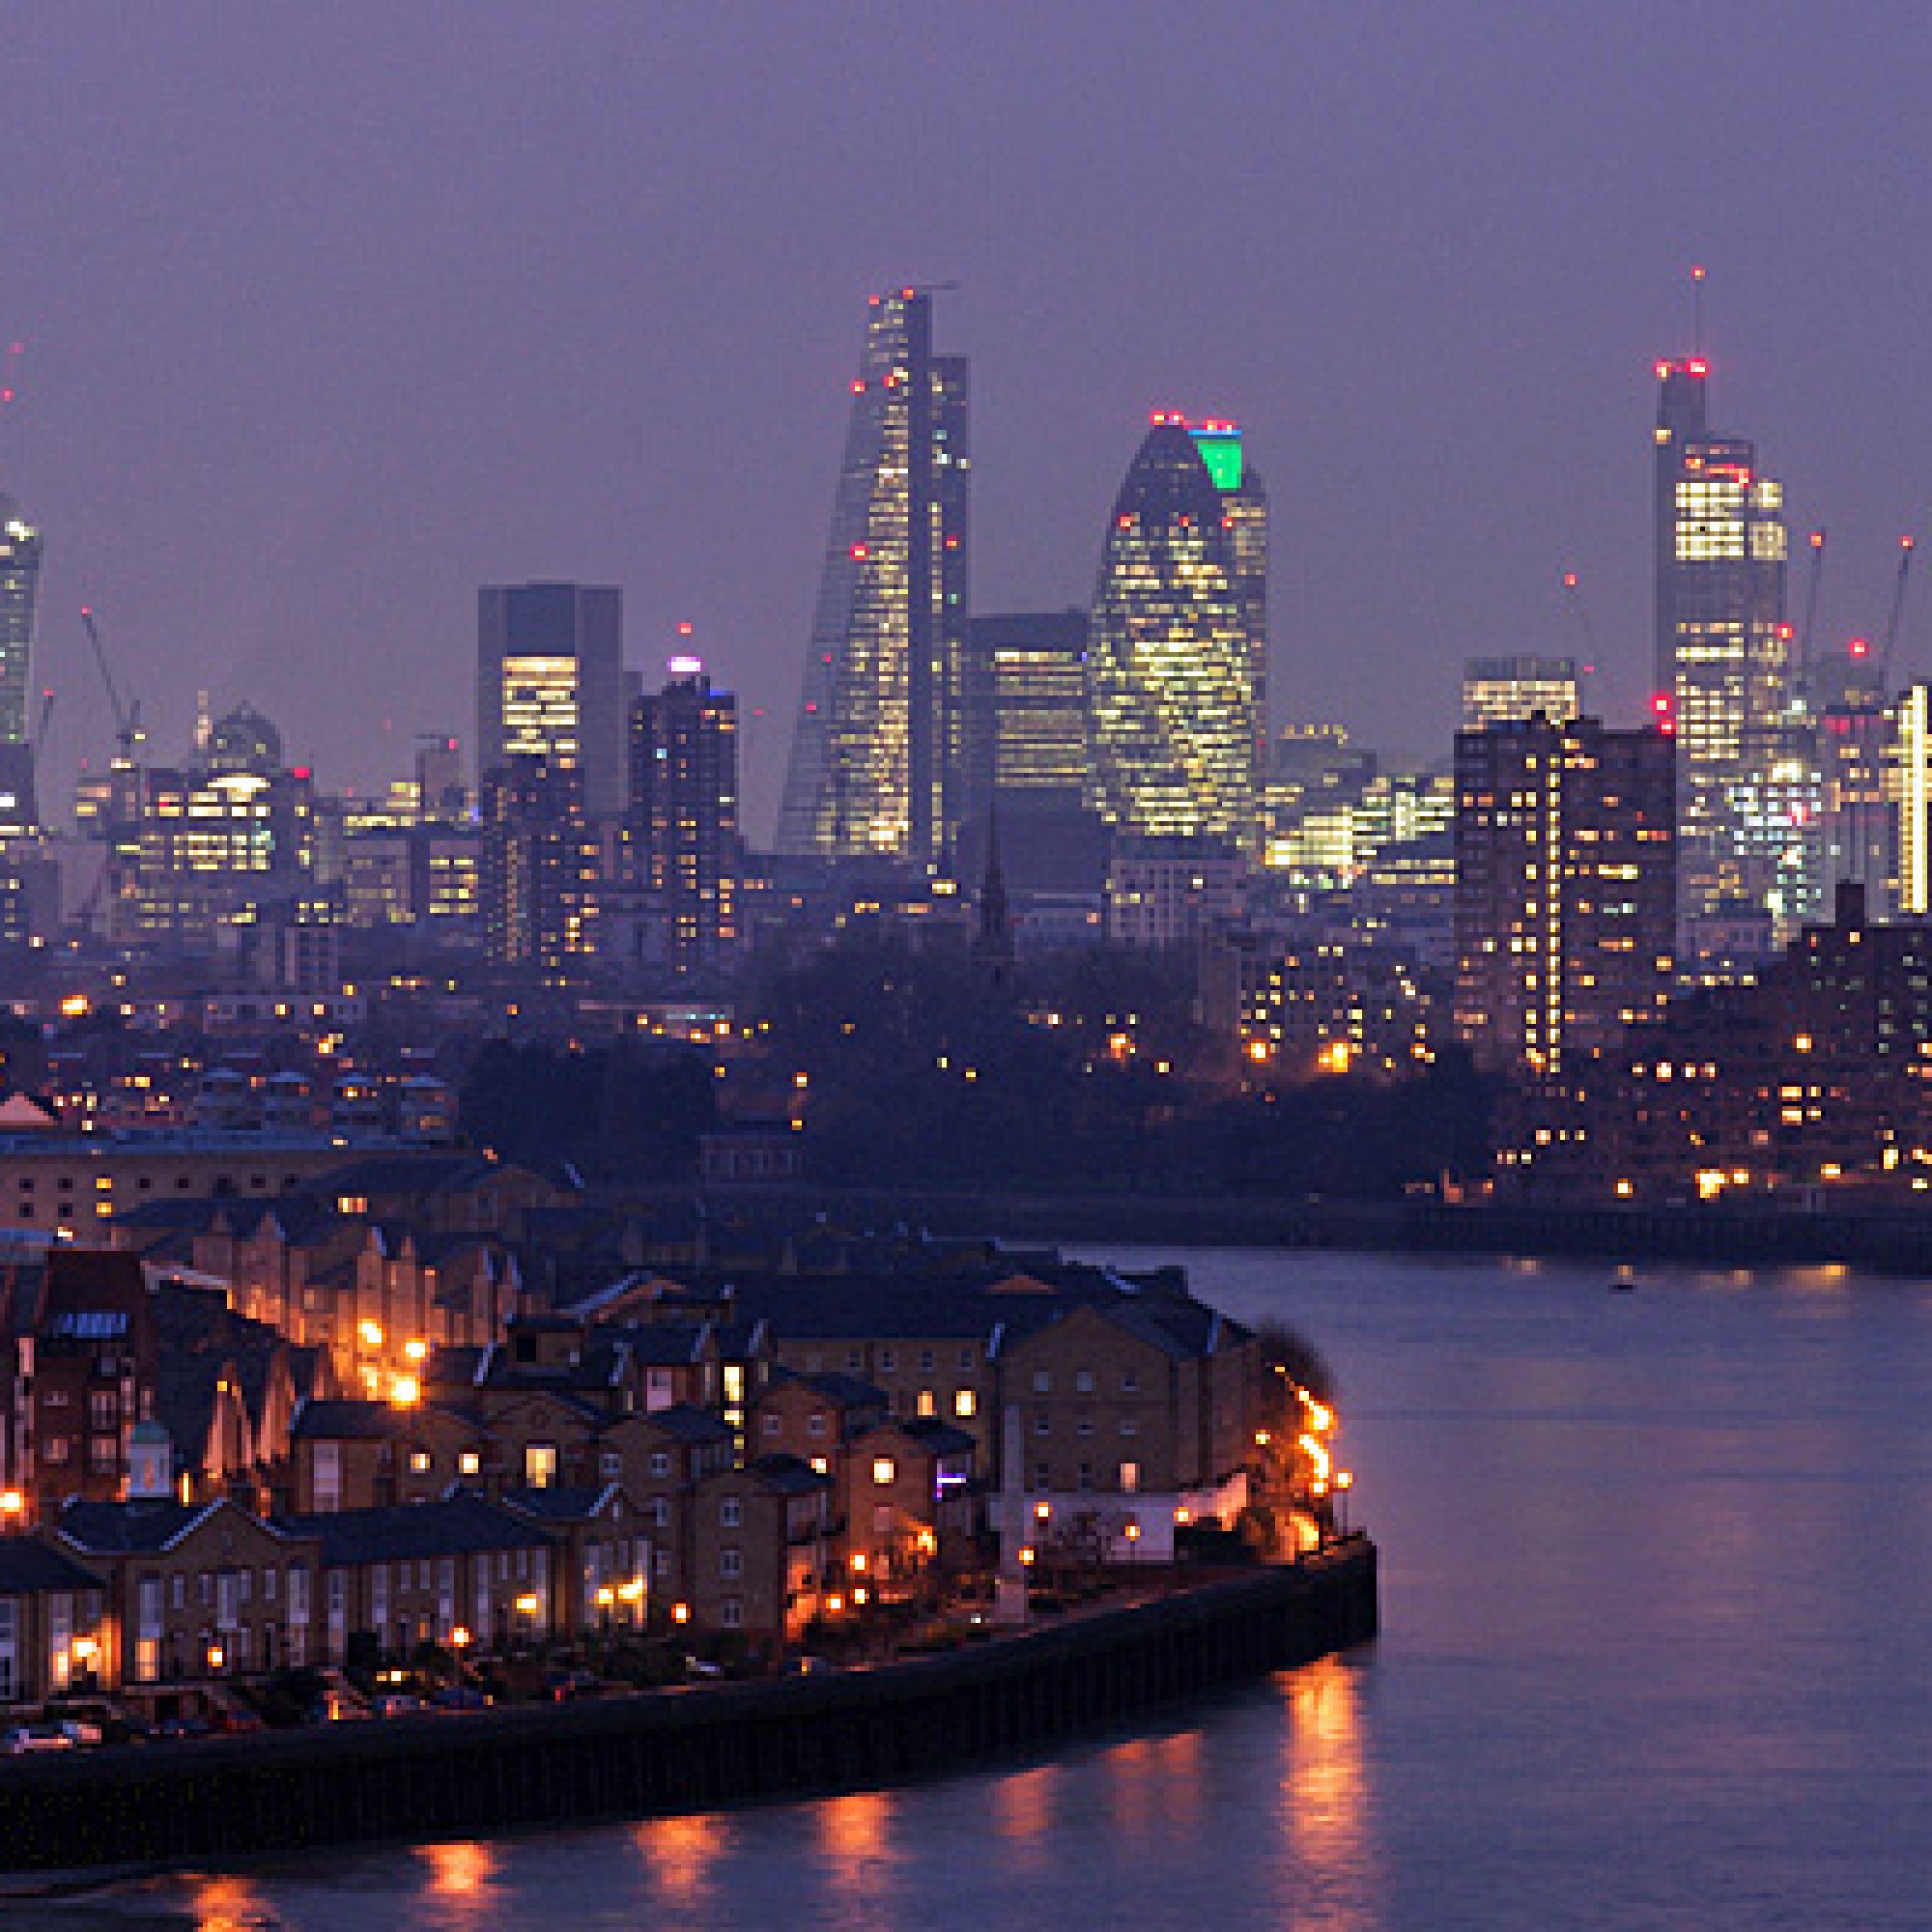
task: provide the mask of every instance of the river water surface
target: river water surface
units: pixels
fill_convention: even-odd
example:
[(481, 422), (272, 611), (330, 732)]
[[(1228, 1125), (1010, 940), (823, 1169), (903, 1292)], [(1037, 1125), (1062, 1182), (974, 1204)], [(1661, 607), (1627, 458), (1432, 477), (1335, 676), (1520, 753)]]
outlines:
[(1820, 1270), (1745, 1276), (1643, 1271), (1634, 1293), (1609, 1293), (1609, 1268), (1280, 1252), (1092, 1250), (1123, 1263), (1183, 1260), (1200, 1293), (1247, 1319), (1277, 1315), (1303, 1328), (1328, 1354), (1341, 1386), (1342, 1461), (1357, 1472), (1353, 1507), (1381, 1544), (1384, 1634), (1373, 1648), (1301, 1670), (1131, 1736), (1097, 1741), (1050, 1760), (877, 1795), (482, 1844), (370, 1850), (122, 1887), (89, 1909), (218, 1928), (256, 1925), (300, 1932), (566, 1927), (1254, 1927), (1925, 1926), (1932, 1923), (1932, 1288)]

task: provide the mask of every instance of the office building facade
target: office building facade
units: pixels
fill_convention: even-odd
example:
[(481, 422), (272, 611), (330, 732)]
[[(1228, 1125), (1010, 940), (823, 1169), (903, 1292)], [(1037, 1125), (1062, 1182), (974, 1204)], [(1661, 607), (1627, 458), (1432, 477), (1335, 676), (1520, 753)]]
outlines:
[(854, 380), (849, 425), (780, 818), (778, 849), (787, 855), (893, 858), (927, 863), (939, 857), (966, 807), (964, 668), (969, 616), (969, 505), (968, 371), (965, 357), (934, 354), (930, 292), (911, 288), (872, 298), (861, 372)]
[(1089, 642), (1090, 803), (1112, 826), (1138, 837), (1209, 838), (1253, 851), (1259, 835), (1255, 652), (1227, 502), (1183, 418), (1157, 412), (1113, 506), (1097, 580)]
[(615, 817), (623, 808), (625, 789), (621, 594), (617, 589), (562, 582), (482, 587), (478, 599), (477, 779), (519, 758), (539, 758), (553, 768), (581, 771), (582, 807), (594, 817)]
[(1471, 658), (1466, 661), (1462, 690), (1462, 727), (1478, 730), (1490, 724), (1528, 719), (1539, 713), (1553, 723), (1566, 723), (1581, 714), (1581, 687), (1576, 659), (1565, 657), (1508, 656)]
[(1788, 535), (1782, 516), (1782, 485), (1762, 473), (1753, 441), (1713, 436), (1707, 421), (1708, 366), (1694, 358), (1659, 362), (1660, 406), (1655, 432), (1656, 634), (1653, 700), (1659, 719), (1677, 735), (1680, 764), (1680, 910), (1686, 952), (1698, 952), (1700, 925), (1741, 908), (1766, 912), (1776, 936), (1790, 936), (1809, 906), (1787, 895), (1791, 882), (1804, 876), (1803, 855), (1770, 852), (1776, 830), (1761, 816), (1770, 791), (1782, 789), (1787, 749), (1781, 740), (1796, 695), (1793, 637), (1784, 613)]

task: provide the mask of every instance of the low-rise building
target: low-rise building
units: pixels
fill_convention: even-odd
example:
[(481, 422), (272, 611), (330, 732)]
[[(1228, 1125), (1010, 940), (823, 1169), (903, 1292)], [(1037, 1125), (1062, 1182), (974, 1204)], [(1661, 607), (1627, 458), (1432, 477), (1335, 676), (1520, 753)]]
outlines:
[(696, 1487), (690, 1607), (699, 1625), (741, 1634), (754, 1651), (769, 1654), (799, 1637), (819, 1607), (827, 1564), (831, 1482), (795, 1458), (777, 1457), (707, 1474)]
[(101, 1578), (61, 1549), (36, 1539), (11, 1534), (0, 1538), (0, 1705), (33, 1704), (99, 1683), (104, 1666), (104, 1591)]

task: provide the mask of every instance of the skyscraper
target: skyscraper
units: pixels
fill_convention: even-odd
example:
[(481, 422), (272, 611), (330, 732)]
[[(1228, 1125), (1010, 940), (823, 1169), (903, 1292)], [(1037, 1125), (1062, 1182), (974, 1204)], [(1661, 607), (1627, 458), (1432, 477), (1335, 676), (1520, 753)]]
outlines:
[(1707, 426), (1707, 364), (1694, 359), (1659, 361), (1660, 407), (1655, 434), (1656, 646), (1654, 706), (1679, 741), (1680, 907), (1686, 952), (1699, 952), (1698, 923), (1739, 907), (1766, 911), (1776, 933), (1788, 934), (1806, 908), (1788, 899), (1789, 883), (1803, 871), (1800, 860), (1767, 852), (1764, 825), (1750, 826), (1787, 758), (1784, 740), (1794, 683), (1792, 632), (1785, 620), (1786, 534), (1781, 485), (1760, 472), (1753, 441), (1713, 437)]
[(1234, 421), (1212, 419), (1194, 425), (1190, 431), (1223, 500), (1223, 510), (1232, 544), (1232, 585), (1248, 641), (1255, 728), (1257, 783), (1266, 770), (1270, 747), (1268, 710), (1270, 685), (1267, 589), (1269, 535), (1267, 496), (1262, 473), (1246, 458), (1241, 429)]
[(1588, 717), (1564, 724), (1535, 717), (1456, 734), (1456, 1025), (1481, 1064), (1553, 1078), (1576, 1057), (1614, 1047), (1624, 1027), (1660, 1016), (1673, 983), (1676, 903), (1675, 757), (1669, 735), (1658, 730), (1611, 731)]
[(935, 859), (966, 808), (965, 711), (962, 687), (968, 617), (968, 378), (966, 358), (933, 354), (930, 292), (909, 288), (872, 298), (860, 375), (853, 380), (851, 414), (779, 825), (778, 849), (786, 854)]
[(631, 706), (629, 832), (640, 881), (660, 896), (668, 916), (669, 958), (681, 974), (724, 963), (738, 946), (742, 867), (738, 835), (736, 697), (712, 687), (699, 659), (680, 656), (669, 661), (668, 680), (660, 694), (639, 696)]
[(1215, 839), (1251, 849), (1258, 838), (1256, 651), (1246, 576), (1236, 554), (1235, 515), (1183, 418), (1157, 412), (1113, 506), (1096, 584), (1089, 645), (1091, 745), (1088, 800), (1109, 822), (1131, 835)]
[(966, 683), (968, 717), (967, 748), (973, 774), (973, 812), (977, 817), (990, 803), (1009, 804), (1024, 793), (1035, 803), (1078, 804), (1086, 779), (1088, 756), (1087, 684), (1088, 612), (1073, 608), (1065, 611), (1011, 612), (972, 618)]
[(538, 754), (516, 753), (487, 774), (478, 795), (483, 840), (480, 891), (488, 954), (497, 962), (565, 978), (583, 970), (597, 950), (599, 845), (582, 801), (582, 773), (573, 765), (552, 764)]
[(625, 790), (621, 593), (614, 588), (548, 582), (484, 587), (479, 592), (477, 707), (477, 771), (479, 780), (515, 757), (534, 757), (582, 774), (582, 808), (594, 817), (614, 817), (622, 810)]
[(28, 737), (28, 704), (35, 614), (43, 551), (41, 532), (27, 522), (15, 500), (0, 493), (0, 743), (23, 743)]

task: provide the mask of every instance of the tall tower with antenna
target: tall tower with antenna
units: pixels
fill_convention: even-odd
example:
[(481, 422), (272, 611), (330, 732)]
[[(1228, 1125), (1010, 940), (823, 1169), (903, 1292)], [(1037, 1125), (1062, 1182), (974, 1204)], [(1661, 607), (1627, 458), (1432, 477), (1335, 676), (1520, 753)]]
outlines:
[[(1733, 935), (1753, 922), (1768, 923), (1764, 944), (1781, 943), (1812, 909), (1817, 870), (1806, 854), (1807, 811), (1804, 801), (1782, 796), (1808, 763), (1790, 743), (1796, 652), (1785, 611), (1788, 542), (1781, 483), (1762, 472), (1754, 440), (1714, 435), (1707, 416), (1709, 364), (1701, 353), (1655, 364), (1660, 400), (1654, 432), (1655, 652), (1652, 708), (1661, 728), (1675, 732), (1679, 749), (1680, 954), (1689, 962), (1731, 949)], [(1693, 341), (1702, 338), (1703, 273), (1693, 270)]]

